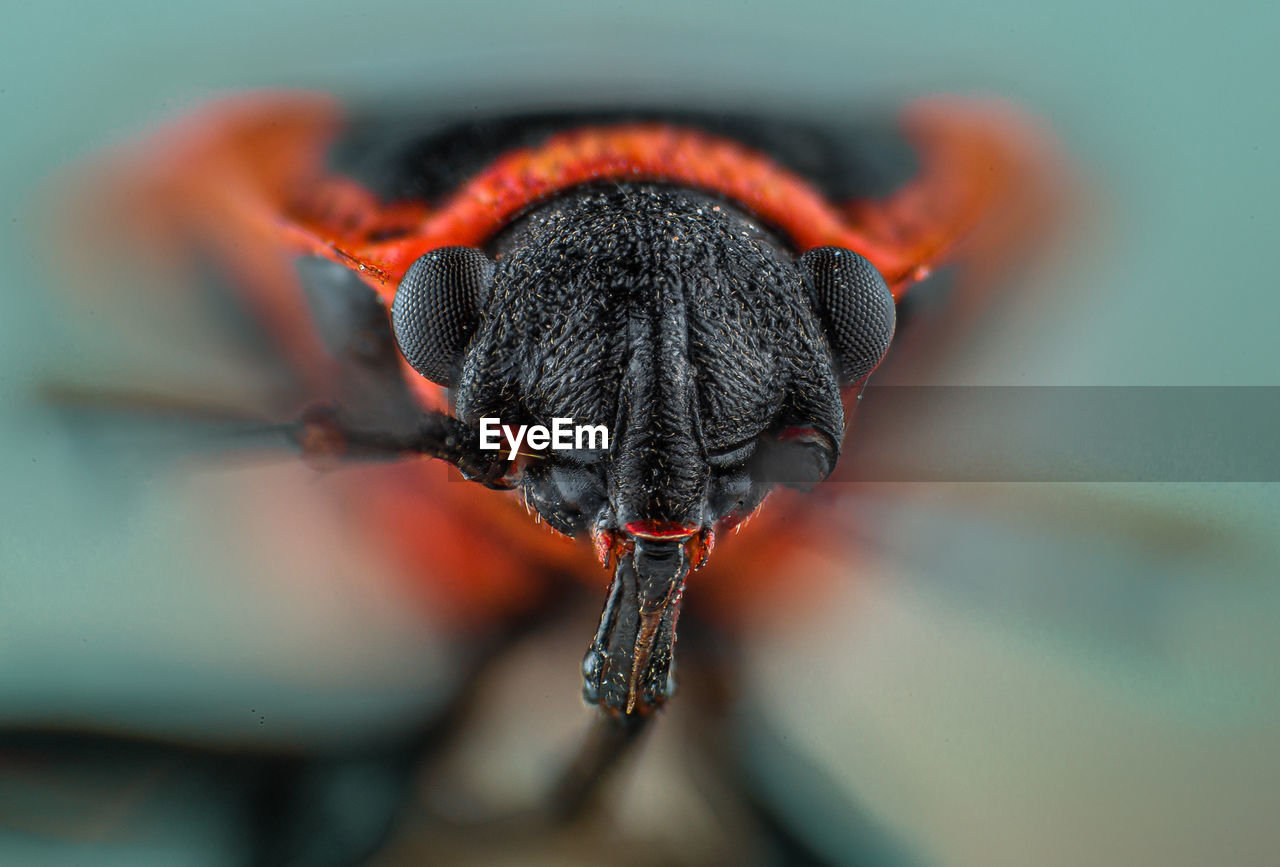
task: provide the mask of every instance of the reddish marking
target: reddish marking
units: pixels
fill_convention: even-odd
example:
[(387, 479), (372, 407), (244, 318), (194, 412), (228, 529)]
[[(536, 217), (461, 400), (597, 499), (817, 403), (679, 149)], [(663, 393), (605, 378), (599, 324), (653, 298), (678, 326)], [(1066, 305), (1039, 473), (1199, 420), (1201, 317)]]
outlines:
[(701, 569), (716, 544), (716, 533), (714, 529), (704, 529), (695, 537), (688, 541), (688, 552), (692, 572)]
[(691, 129), (655, 123), (583, 128), (556, 135), (540, 146), (510, 151), (465, 185), (438, 211), (427, 216), (413, 237), (349, 251), (390, 275), (401, 275), (422, 254), (443, 245), (481, 245), (526, 207), (574, 186), (597, 181), (661, 181), (716, 193), (736, 202), (785, 233), (802, 249), (831, 243), (862, 250), (872, 247), (871, 241), (858, 230), (810, 184), (761, 153), (729, 140)]
[(625, 524), (624, 530), (633, 537), (651, 540), (668, 540), (685, 539), (697, 533), (700, 528), (696, 525), (681, 524), (676, 522), (656, 521), (636, 521)]
[(592, 536), (593, 548), (602, 567), (608, 569), (617, 539), (615, 533), (610, 530), (592, 530)]

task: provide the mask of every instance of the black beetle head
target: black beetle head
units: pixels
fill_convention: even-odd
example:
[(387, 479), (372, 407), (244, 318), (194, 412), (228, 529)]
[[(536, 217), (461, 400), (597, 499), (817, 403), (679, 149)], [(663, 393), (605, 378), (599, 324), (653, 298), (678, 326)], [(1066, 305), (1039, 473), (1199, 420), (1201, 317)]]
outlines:
[(404, 355), (423, 376), (452, 387), (457, 416), (472, 427), (491, 417), (507, 426), (554, 425), (555, 418), (608, 429), (608, 444), (575, 440), (573, 448), (528, 452), (511, 473), (527, 503), (553, 528), (572, 535), (590, 533), (615, 568), (614, 589), (585, 670), (588, 698), (623, 713), (658, 706), (667, 693), (676, 608), (685, 577), (708, 551), (715, 532), (747, 517), (777, 483), (807, 489), (827, 476), (836, 463), (845, 425), (839, 384), (863, 380), (883, 355), (893, 329), (893, 300), (873, 267), (853, 252), (824, 247), (800, 257), (739, 209), (706, 195), (664, 186), (639, 184), (577, 189), (537, 208), (493, 241), (490, 259), (478, 250), (450, 249), (430, 253), (411, 268), (397, 295), (392, 314)]

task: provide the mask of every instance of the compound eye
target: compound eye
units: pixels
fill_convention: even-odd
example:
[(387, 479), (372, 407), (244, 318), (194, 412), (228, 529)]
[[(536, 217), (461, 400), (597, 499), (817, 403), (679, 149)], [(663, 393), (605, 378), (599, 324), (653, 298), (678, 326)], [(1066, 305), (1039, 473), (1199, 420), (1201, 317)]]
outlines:
[(430, 381), (450, 388), (454, 384), (465, 351), (477, 327), (493, 276), (494, 264), (479, 250), (467, 247), (445, 247), (426, 253), (412, 265), (399, 285), (392, 305), (391, 322), (400, 351), (415, 370)]
[(800, 257), (799, 262), (805, 274), (813, 303), (822, 321), (833, 355), (839, 381), (842, 386), (858, 382), (866, 378), (880, 362), (887, 351), (894, 333), (896, 309), (893, 297), (884, 279), (868, 260), (851, 250), (830, 246), (810, 250)]

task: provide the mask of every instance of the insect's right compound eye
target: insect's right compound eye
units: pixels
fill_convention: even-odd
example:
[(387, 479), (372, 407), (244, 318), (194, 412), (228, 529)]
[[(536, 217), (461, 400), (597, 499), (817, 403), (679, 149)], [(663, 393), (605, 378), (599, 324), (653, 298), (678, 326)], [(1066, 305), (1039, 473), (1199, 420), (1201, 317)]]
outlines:
[(447, 387), (453, 386), (463, 355), (478, 325), (479, 313), (485, 302), (494, 271), (494, 263), (481, 251), (467, 247), (445, 247), (426, 253), (411, 266), (397, 289), (391, 311), (391, 323), (401, 352), (412, 367), (428, 380)]
[(882, 276), (868, 260), (851, 250), (830, 246), (808, 250), (798, 261), (804, 271), (815, 307), (822, 320), (833, 355), (840, 385), (856, 383), (867, 377), (879, 363), (887, 351), (894, 332), (896, 316), (894, 298)]

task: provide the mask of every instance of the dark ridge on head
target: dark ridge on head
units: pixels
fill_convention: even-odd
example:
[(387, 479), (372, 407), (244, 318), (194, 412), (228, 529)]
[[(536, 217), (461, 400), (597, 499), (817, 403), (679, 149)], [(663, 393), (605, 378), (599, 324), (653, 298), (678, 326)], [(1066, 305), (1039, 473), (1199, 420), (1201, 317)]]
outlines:
[(637, 517), (699, 522), (708, 473), (706, 456), (729, 450), (775, 426), (803, 419), (838, 443), (842, 430), (842, 412), (827, 349), (791, 251), (752, 218), (728, 204), (699, 193), (651, 184), (582, 187), (533, 211), (495, 242), (496, 273), (477, 333), (466, 359), (456, 407), (465, 420), (495, 415), (510, 423), (549, 423), (555, 416), (609, 426), (615, 438), (610, 488), (617, 508)]

